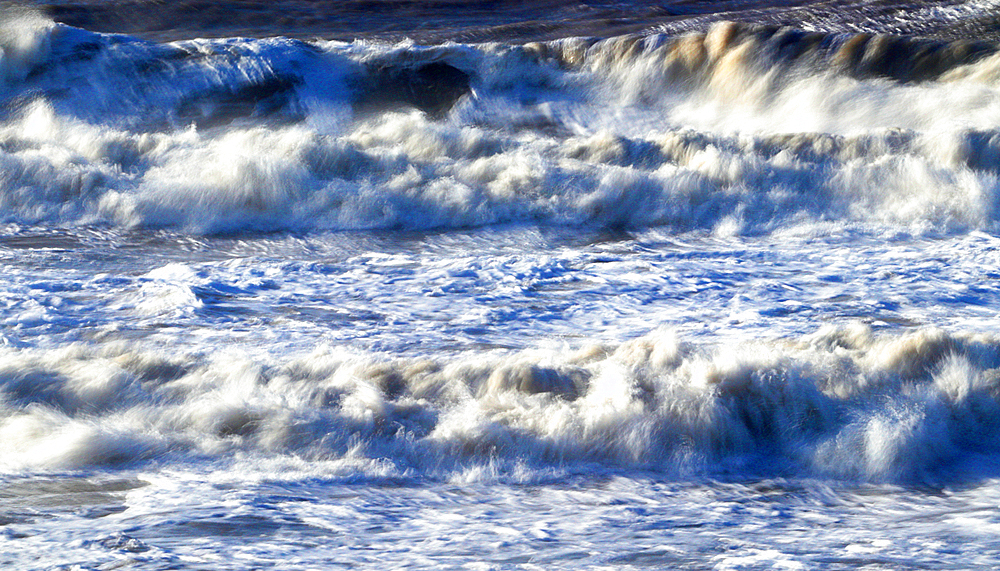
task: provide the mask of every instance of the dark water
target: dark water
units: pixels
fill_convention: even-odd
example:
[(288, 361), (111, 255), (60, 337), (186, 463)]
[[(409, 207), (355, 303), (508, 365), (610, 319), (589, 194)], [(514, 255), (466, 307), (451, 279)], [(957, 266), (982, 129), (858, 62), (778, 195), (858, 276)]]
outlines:
[(280, 36), (304, 39), (378, 39), (392, 41), (410, 38), (420, 42), (529, 42), (576, 36), (607, 37), (652, 29), (683, 30), (703, 27), (710, 22), (724, 20), (841, 32), (883, 32), (950, 39), (998, 40), (1000, 17), (992, 9), (974, 9), (960, 18), (915, 16), (914, 12), (931, 9), (961, 10), (971, 3), (952, 1), (918, 2), (887, 1), (883, 2), (832, 0), (808, 2), (692, 1), (653, 2), (473, 1), (310, 0), (273, 2), (193, 0), (154, 2), (142, 0), (95, 0), (79, 2), (35, 2), (57, 21), (99, 32), (122, 33), (159, 40), (241, 36), (258, 38)]

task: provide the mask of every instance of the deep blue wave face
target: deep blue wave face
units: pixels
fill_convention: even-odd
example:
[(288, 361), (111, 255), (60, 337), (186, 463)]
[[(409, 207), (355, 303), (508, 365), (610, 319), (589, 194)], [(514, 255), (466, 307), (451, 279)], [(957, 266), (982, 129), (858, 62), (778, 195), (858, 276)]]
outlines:
[(995, 546), (1000, 458), (1000, 214), (1000, 57), (996, 2), (546, 2), (218, 1), (135, 2), (115, 0), (0, 5), (0, 567), (16, 569), (267, 569), (336, 568), (994, 569), (1000, 562)]

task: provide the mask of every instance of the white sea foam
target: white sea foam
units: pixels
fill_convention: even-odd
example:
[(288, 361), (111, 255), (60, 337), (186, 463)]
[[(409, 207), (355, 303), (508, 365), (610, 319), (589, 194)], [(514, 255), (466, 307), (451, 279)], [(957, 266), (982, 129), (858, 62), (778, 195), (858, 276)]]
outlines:
[[(272, 230), (462, 227), (528, 221), (608, 226), (714, 230), (722, 234), (756, 234), (824, 220), (858, 227), (891, 226), (916, 231), (990, 229), (996, 226), (998, 111), (993, 83), (982, 76), (992, 59), (951, 70), (944, 81), (902, 83), (853, 77), (793, 60), (783, 63), (758, 36), (720, 25), (707, 35), (681, 38), (618, 38), (580, 47), (568, 41), (534, 48), (447, 46), (427, 49), (327, 43), (321, 48), (275, 40), (206, 40), (163, 46), (61, 28), (49, 33), (58, 44), (49, 69), (22, 81), (25, 95), (0, 131), (0, 207), (7, 222), (71, 225), (102, 223), (125, 227), (168, 227), (196, 233)], [(441, 120), (414, 109), (355, 114), (351, 108), (379, 95), (379, 70), (421, 65), (436, 61), (471, 76), (471, 91)], [(31, 89), (51, 90), (68, 73), (94, 76), (72, 93), (35, 97)], [(153, 67), (137, 72), (148, 60), (178, 61), (167, 75)], [(71, 58), (84, 45), (101, 57)]]
[(56, 351), (4, 349), (2, 374), (5, 414), (1, 424), (5, 470), (72, 467), (147, 459), (172, 451), (179, 454), (290, 454), (322, 459), (364, 458), (433, 477), (499, 461), (510, 469), (546, 471), (552, 465), (641, 467), (670, 474), (691, 470), (714, 472), (763, 460), (781, 466), (842, 477), (884, 480), (933, 478), (948, 473), (951, 460), (973, 453), (989, 456), (1000, 452), (1000, 437), (991, 424), (999, 411), (994, 397), (1000, 344), (990, 337), (949, 335), (935, 329), (885, 337), (860, 328), (827, 329), (799, 341), (701, 347), (681, 342), (671, 333), (656, 333), (615, 346), (595, 346), (573, 351), (532, 351), (418, 360), (366, 354), (330, 348), (276, 362), (260, 362), (232, 352), (206, 357), (149, 353), (121, 345), (92, 348), (77, 346)]
[(50, 35), (55, 27), (54, 23), (37, 10), (27, 6), (4, 3), (0, 8), (0, 94), (25, 78), (34, 66), (43, 62), (49, 57)]

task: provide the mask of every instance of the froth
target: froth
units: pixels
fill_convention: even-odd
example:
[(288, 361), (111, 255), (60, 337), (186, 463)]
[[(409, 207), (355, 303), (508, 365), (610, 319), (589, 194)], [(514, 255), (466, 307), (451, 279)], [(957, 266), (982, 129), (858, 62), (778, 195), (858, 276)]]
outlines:
[[(4, 2), (0, 4), (0, 87), (9, 88), (11, 83), (24, 79), (32, 68), (43, 61), (48, 57), (50, 36), (56, 25), (37, 10), (24, 5)], [(0, 96), (4, 93), (0, 89)]]
[[(196, 233), (300, 230), (464, 227), (516, 222), (704, 230), (725, 234), (759, 234), (799, 225), (902, 226), (911, 231), (960, 231), (995, 228), (997, 103), (990, 84), (947, 75), (994, 65), (984, 50), (935, 43), (934, 53), (964, 54), (941, 77), (952, 81), (898, 82), (840, 70), (833, 54), (859, 49), (856, 66), (902, 51), (917, 54), (932, 49), (914, 40), (851, 39), (727, 23), (687, 36), (627, 36), (598, 41), (577, 39), (524, 46), (382, 46), (334, 43), (313, 45), (283, 40), (208, 40), (162, 45), (65, 29), (53, 59), (24, 81), (0, 132), (0, 215), (10, 223), (170, 228)], [(51, 86), (90, 72), (90, 94), (64, 94)], [(448, 106), (426, 100), (441, 91)]]
[(995, 429), (1000, 343), (990, 337), (954, 335), (937, 330), (878, 336), (861, 325), (846, 329), (826, 329), (800, 340), (701, 346), (683, 342), (670, 332), (657, 332), (616, 346), (598, 345), (575, 350), (560, 348), (418, 360), (324, 348), (281, 362), (261, 362), (231, 351), (211, 357), (157, 355), (120, 345), (93, 348), (74, 346), (60, 350), (4, 350), (2, 431), (5, 469), (64, 467), (140, 460), (165, 454), (222, 455), (235, 451), (326, 460), (361, 458), (430, 476), (463, 473), (485, 461), (492, 471), (519, 470), (593, 464), (665, 471), (713, 471), (771, 463), (779, 469), (878, 480), (906, 480), (948, 477), (950, 460), (970, 452), (991, 456), (1000, 450), (1000, 436)]
[(997, 178), (992, 165), (996, 137), (984, 132), (928, 137), (893, 130), (865, 135), (720, 136), (684, 129), (648, 138), (623, 137), (604, 130), (587, 137), (572, 137), (557, 145), (542, 139), (502, 152), (503, 138), (479, 128), (452, 129), (417, 114), (390, 115), (360, 126), (346, 139), (320, 135), (304, 127), (237, 130), (216, 137), (191, 131), (174, 134), (133, 134), (67, 121), (38, 105), (4, 136), (15, 149), (0, 157), (7, 165), (1, 199), (8, 221), (60, 223), (110, 222), (127, 227), (173, 227), (201, 233), (251, 230), (466, 226), (525, 220), (628, 226), (669, 225), (680, 230), (733, 226), (738, 233), (768, 231), (798, 220), (834, 219), (951, 229), (990, 228), (994, 223), (992, 210)]

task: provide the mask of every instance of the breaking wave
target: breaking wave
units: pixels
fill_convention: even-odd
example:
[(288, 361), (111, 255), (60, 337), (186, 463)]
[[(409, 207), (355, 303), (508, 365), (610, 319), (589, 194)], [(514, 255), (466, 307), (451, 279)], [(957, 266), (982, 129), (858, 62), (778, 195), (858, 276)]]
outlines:
[(997, 88), (1000, 59), (994, 44), (887, 36), (809, 33), (793, 29), (718, 23), (703, 32), (625, 36), (599, 40), (577, 38), (518, 46), (501, 44), (424, 46), (301, 41), (280, 38), (199, 40), (160, 44), (56, 25), (27, 13), (3, 24), (0, 144), (0, 221), (47, 226), (107, 225), (125, 228), (172, 228), (195, 233), (302, 230), (464, 227), (520, 222), (633, 228), (653, 226), (731, 234), (759, 234), (796, 226), (949, 232), (996, 228), (1000, 147)]
[(644, 469), (669, 474), (796, 473), (880, 481), (924, 481), (989, 472), (1000, 449), (1000, 340), (984, 335), (957, 335), (931, 329), (883, 336), (861, 325), (826, 329), (797, 340), (714, 345), (694, 345), (665, 330), (619, 344), (421, 359), (359, 353), (330, 346), (274, 363), (223, 352), (212, 357), (149, 352), (123, 344), (99, 346), (74, 345), (58, 349), (1, 349), (0, 382), (0, 456), (4, 470), (57, 469), (140, 462), (167, 457), (215, 457), (239, 452), (345, 462), (356, 471), (427, 477), (454, 477), (476, 467), (498, 475), (594, 468)]

